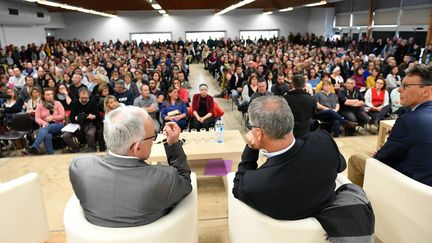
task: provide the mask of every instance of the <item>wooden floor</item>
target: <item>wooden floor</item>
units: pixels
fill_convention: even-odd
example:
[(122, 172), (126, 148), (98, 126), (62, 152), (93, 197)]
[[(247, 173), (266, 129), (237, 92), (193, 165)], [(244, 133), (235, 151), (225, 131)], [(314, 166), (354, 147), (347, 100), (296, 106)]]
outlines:
[[(69, 181), (68, 172), (68, 167), (71, 159), (77, 155), (69, 154), (55, 154), (57, 155), (17, 158), (6, 158), (0, 159), (0, 181), (7, 181), (18, 177), (33, 171), (39, 173), (45, 203), (51, 236), (48, 242), (53, 243), (60, 243), (67, 242), (64, 231), (63, 222), (63, 211), (67, 201), (73, 192)], [(191, 163), (192, 170), (198, 174), (198, 191), (199, 243), (226, 243), (230, 242), (228, 237), (227, 206), (227, 200), (224, 177), (215, 177), (203, 176), (203, 165), (206, 161), (194, 161)], [(369, 136), (363, 135), (361, 136), (337, 138), (336, 141), (342, 153), (347, 160), (352, 153), (368, 153), (374, 150), (376, 145), (377, 136)], [(194, 63), (191, 67), (190, 81), (193, 88), (191, 94), (198, 92), (198, 87), (200, 83), (207, 83), (209, 86), (209, 93), (212, 95), (219, 93), (219, 88), (208, 72), (203, 69), (201, 65)], [(230, 101), (218, 98), (217, 102), (224, 109), (225, 113), (223, 120), (226, 129), (239, 129), (244, 137), (245, 133), (244, 127), (241, 124), (241, 114), (237, 111), (232, 111)], [(240, 158), (233, 158), (234, 162), (238, 163)], [(237, 168), (233, 166), (233, 172)], [(261, 163), (265, 160), (261, 158)]]

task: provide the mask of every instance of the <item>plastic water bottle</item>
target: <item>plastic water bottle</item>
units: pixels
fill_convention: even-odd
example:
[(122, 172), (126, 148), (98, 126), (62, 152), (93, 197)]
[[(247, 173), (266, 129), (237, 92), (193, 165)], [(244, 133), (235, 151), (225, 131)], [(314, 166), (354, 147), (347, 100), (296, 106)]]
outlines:
[(221, 118), (218, 118), (215, 125), (216, 138), (216, 142), (219, 143), (223, 143), (224, 141), (224, 126), (221, 120)]

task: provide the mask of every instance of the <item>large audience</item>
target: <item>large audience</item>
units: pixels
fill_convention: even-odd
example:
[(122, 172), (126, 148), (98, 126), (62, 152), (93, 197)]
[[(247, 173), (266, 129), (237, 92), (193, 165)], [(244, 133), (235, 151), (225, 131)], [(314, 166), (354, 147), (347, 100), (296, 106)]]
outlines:
[[(358, 41), (348, 39), (326, 40), (313, 34), (297, 35), (290, 33), (288, 37), (252, 40), (223, 38), (218, 40), (192, 41), (141, 42), (60, 40), (40, 45), (30, 44), (21, 47), (10, 45), (0, 49), (0, 79), (2, 130), (9, 130), (15, 113), (28, 112), (32, 119), (34, 136), (27, 136), (30, 145), (26, 154), (41, 154), (40, 144), (44, 143), (46, 154), (53, 154), (53, 139), (58, 138), (67, 123), (77, 123), (81, 129), (64, 132), (61, 138), (71, 152), (105, 150), (102, 122), (105, 114), (118, 107), (132, 105), (145, 108), (154, 121), (156, 133), (166, 122), (174, 121), (183, 129), (210, 129), (218, 115), (217, 105), (209, 94), (207, 84), (200, 85), (198, 94), (190, 94), (191, 86), (188, 81), (190, 63), (202, 62), (219, 83), (222, 93), (216, 96), (230, 97), (240, 112), (246, 113), (250, 103), (259, 96), (275, 95), (285, 97), (293, 111), (295, 122), (294, 134), (298, 137), (320, 126), (326, 128), (335, 137), (340, 136), (342, 124), (346, 135), (355, 135), (356, 127), (371, 124), (378, 124), (380, 120), (403, 114), (407, 110), (400, 105), (398, 89), (407, 69), (418, 63), (430, 63), (432, 52), (432, 44), (427, 45), (421, 56), (420, 47), (414, 38), (405, 39), (393, 37)], [(314, 103), (305, 101), (314, 96)]]

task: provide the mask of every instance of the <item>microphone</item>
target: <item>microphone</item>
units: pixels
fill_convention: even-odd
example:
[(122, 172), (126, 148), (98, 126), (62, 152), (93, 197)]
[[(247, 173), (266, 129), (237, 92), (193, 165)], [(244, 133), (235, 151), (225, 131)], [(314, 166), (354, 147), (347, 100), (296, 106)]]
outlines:
[[(166, 143), (167, 141), (166, 137), (165, 139), (159, 141), (154, 144), (157, 144)], [(184, 139), (179, 139), (179, 141), (182, 145), (183, 144), (187, 141)]]

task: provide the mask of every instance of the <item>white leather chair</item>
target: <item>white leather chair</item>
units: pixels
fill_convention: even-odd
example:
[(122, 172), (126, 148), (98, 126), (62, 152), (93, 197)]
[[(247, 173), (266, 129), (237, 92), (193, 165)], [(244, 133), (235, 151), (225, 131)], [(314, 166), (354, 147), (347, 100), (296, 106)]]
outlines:
[(197, 226), (198, 219), (197, 212), (197, 181), (195, 173), (191, 173), (192, 192), (181, 201), (169, 214), (150, 224), (136, 227), (118, 228), (109, 228), (97, 226), (90, 223), (86, 220), (81, 205), (74, 194), (66, 205), (64, 215), (64, 224), (67, 237), (69, 243), (162, 243), (198, 243)]
[(432, 222), (432, 187), (426, 185), (416, 181), (408, 177), (375, 159), (371, 158), (366, 161), (366, 168), (364, 182), (364, 188), (371, 203), (375, 216), (375, 234), (383, 243), (401, 243), (412, 242), (421, 243), (432, 242), (432, 232), (431, 228)]
[(232, 193), (235, 172), (232, 172), (227, 175), (228, 189), (228, 202), (229, 206), (228, 211), (229, 230), (231, 241), (233, 243), (261, 243), (265, 242), (270, 243), (322, 243), (326, 242), (326, 233), (317, 220), (312, 217), (300, 220), (295, 220), (291, 221), (287, 220), (277, 220), (261, 213), (236, 199)]
[(0, 243), (42, 243), (49, 239), (49, 231), (42, 194), (37, 173), (31, 173), (19, 178), (6, 182), (0, 183)]

